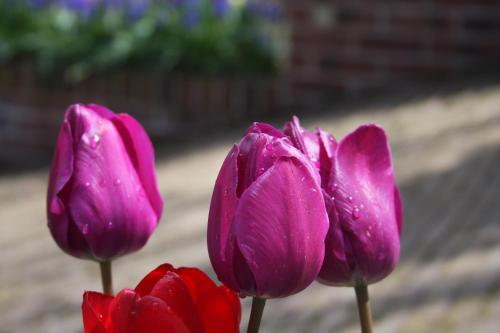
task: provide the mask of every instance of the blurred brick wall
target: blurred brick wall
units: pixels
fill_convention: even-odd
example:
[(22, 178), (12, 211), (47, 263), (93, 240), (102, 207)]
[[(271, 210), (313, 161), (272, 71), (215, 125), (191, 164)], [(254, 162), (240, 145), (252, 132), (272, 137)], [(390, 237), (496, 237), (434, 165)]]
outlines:
[(95, 103), (104, 105), (117, 112), (130, 114), (138, 119), (152, 137), (163, 139), (205, 130), (212, 130), (235, 121), (251, 118), (258, 118), (277, 111), (279, 100), (279, 83), (275, 78), (255, 77), (216, 77), (123, 71), (119, 73), (100, 75), (74, 85), (67, 85), (42, 80), (37, 77), (35, 69), (27, 62), (0, 67), (0, 172), (4, 166), (8, 168), (35, 165), (51, 156), (62, 120), (66, 109), (72, 103)]
[(494, 0), (306, 0), (287, 0), (287, 9), (291, 26), (291, 37), (290, 76), (292, 93), (298, 103), (316, 103), (337, 93), (354, 93), (386, 87), (410, 80), (425, 78), (440, 78), (447, 75), (500, 65), (500, 0)]

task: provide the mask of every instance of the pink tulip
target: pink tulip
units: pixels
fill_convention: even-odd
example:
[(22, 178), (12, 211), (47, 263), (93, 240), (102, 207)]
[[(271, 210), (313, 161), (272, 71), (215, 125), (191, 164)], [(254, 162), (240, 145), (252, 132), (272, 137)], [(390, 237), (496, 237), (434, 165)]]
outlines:
[(298, 148), (313, 161), (321, 174), (324, 199), (330, 222), (330, 227), (326, 240), (326, 247), (324, 263), (318, 278), (320, 282), (330, 285), (352, 286), (377, 282), (391, 273), (399, 261), (400, 249), (400, 236), (402, 225), (402, 204), (399, 192), (395, 182), (390, 147), (384, 130), (376, 125), (363, 125), (337, 143), (332, 136), (319, 129), (314, 133), (304, 130), (300, 125), (298, 118), (294, 117), (292, 121), (285, 125), (285, 132), (294, 144)]
[(159, 222), (163, 206), (162, 200), (158, 191), (154, 167), (154, 151), (150, 140), (144, 130), (136, 120), (125, 114), (115, 114), (102, 106), (94, 105), (73, 105), (67, 111), (60, 132), (51, 170), (48, 191), (47, 208), (50, 231), (57, 244), (67, 253), (76, 257), (93, 259), (103, 261), (135, 251), (143, 247)]
[(322, 197), (319, 175), (313, 166), (301, 152), (293, 147), (288, 139), (278, 130), (267, 124), (253, 124), (239, 144), (234, 145), (224, 162), (216, 182), (211, 203), (208, 226), (208, 248), (211, 261), (215, 271), (221, 281), (242, 295), (264, 298), (284, 297), (299, 292), (308, 286), (316, 277), (321, 267), (324, 255), (324, 242), (328, 228), (328, 219)]

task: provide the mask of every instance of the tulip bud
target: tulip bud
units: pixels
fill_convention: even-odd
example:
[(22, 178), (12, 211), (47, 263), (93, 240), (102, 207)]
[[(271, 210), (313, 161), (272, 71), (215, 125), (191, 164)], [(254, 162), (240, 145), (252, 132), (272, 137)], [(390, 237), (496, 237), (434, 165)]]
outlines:
[(332, 136), (318, 129), (315, 134), (301, 128), (297, 117), (291, 121), (285, 125), (285, 132), (294, 144), (313, 160), (317, 161), (316, 165), (321, 174), (324, 199), (330, 222), (330, 228), (326, 239), (325, 259), (318, 278), (320, 282), (330, 285), (351, 286), (375, 283), (391, 273), (399, 261), (400, 247), (400, 236), (402, 225), (402, 204), (399, 192), (395, 182), (391, 154), (387, 138), (383, 129), (374, 125), (363, 125), (347, 136), (338, 145)]
[(47, 203), (48, 225), (53, 237), (60, 248), (72, 256), (103, 261), (138, 250), (145, 244), (157, 225), (162, 212), (163, 203), (158, 191), (154, 167), (154, 153), (152, 145), (145, 131), (136, 120), (125, 114), (118, 115), (103, 107), (95, 105), (73, 105), (67, 111), (59, 135), (50, 174)]
[(267, 124), (253, 124), (240, 143), (234, 146), (224, 161), (215, 185), (210, 208), (208, 227), (208, 248), (211, 261), (215, 271), (221, 281), (244, 296), (253, 296), (263, 298), (285, 297), (303, 290), (316, 278), (324, 258), (324, 242), (328, 228), (328, 220), (321, 192), (319, 175), (314, 167), (301, 152), (293, 147), (288, 139), (279, 131)]
[(195, 268), (182, 268), (176, 269), (166, 263), (150, 273), (133, 289), (124, 289), (115, 297), (93, 292), (85, 292), (83, 299), (82, 310), (85, 333), (152, 333), (156, 332), (173, 333), (239, 333), (239, 324), (241, 317), (241, 307), (240, 302), (236, 294), (224, 286), (218, 286), (203, 272)]

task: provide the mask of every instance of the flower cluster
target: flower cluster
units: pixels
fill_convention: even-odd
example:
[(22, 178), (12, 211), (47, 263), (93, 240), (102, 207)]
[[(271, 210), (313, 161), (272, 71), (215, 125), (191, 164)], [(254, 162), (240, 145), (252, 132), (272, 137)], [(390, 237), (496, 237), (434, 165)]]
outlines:
[(363, 125), (339, 142), (331, 135), (319, 129), (313, 133), (301, 128), (298, 118), (294, 118), (281, 132), (268, 124), (256, 123), (251, 126), (240, 143), (234, 146), (225, 160), (216, 183), (210, 209), (208, 232), (208, 243), (210, 258), (220, 280), (241, 294), (267, 298), (288, 296), (304, 289), (316, 278), (324, 284), (352, 286), (371, 284), (382, 279), (392, 271), (399, 260), (400, 236), (402, 221), (402, 206), (398, 189), (395, 184), (391, 155), (386, 135), (380, 127), (373, 125)]
[[(315, 280), (327, 285), (355, 287), (362, 302), (367, 300), (367, 285), (380, 281), (393, 271), (399, 260), (402, 223), (402, 202), (395, 180), (390, 149), (384, 129), (372, 124), (362, 125), (338, 142), (331, 134), (319, 129), (313, 132), (303, 128), (295, 116), (281, 131), (266, 123), (255, 123), (250, 126), (239, 143), (234, 145), (223, 163), (214, 188), (209, 214), (207, 240), (211, 263), (223, 286), (217, 286), (200, 270), (192, 268), (175, 268), (165, 263), (146, 276), (135, 289), (124, 289), (115, 296), (91, 292), (85, 293), (82, 309), (86, 333), (152, 333), (157, 332), (202, 333), (231, 333), (239, 331), (241, 309), (238, 297), (253, 296), (255, 309), (263, 305), (266, 299), (290, 296), (304, 290)], [(91, 259), (101, 263), (104, 291), (111, 294), (110, 263), (112, 259), (138, 250), (143, 247), (157, 226), (163, 209), (163, 202), (156, 183), (153, 146), (140, 124), (128, 115), (117, 114), (99, 105), (73, 105), (66, 113), (57, 144), (49, 181), (47, 208), (50, 230), (56, 242), (65, 252), (76, 257)], [(253, 309), (248, 332), (257, 332), (260, 319), (253, 316), (263, 311)]]

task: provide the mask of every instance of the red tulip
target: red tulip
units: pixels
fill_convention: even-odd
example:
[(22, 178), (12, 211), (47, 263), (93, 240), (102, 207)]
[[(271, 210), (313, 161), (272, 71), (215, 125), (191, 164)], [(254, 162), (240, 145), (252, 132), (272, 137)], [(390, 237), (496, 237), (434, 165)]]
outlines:
[(217, 286), (208, 276), (198, 269), (194, 268), (182, 268), (176, 269), (168, 264), (164, 264), (147, 275), (134, 290), (124, 289), (115, 297), (93, 292), (85, 292), (82, 309), (85, 333), (230, 333), (239, 332), (239, 324), (241, 317), (241, 307), (239, 299), (235, 293), (224, 286)]

